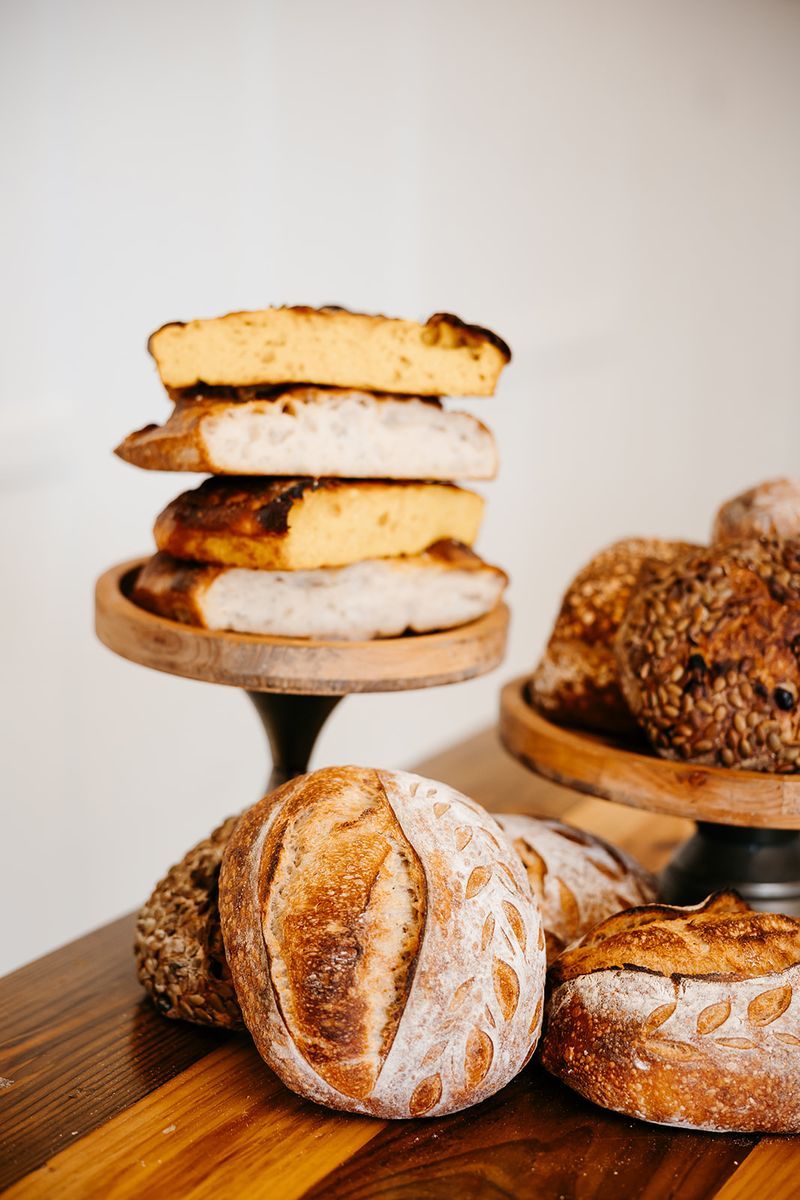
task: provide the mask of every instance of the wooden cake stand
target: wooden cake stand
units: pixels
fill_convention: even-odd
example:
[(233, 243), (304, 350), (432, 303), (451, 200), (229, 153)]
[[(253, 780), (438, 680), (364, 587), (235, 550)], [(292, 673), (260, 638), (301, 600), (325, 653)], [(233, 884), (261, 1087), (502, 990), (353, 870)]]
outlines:
[(362, 642), (320, 641), (210, 631), (163, 618), (137, 607), (129, 597), (134, 580), (146, 559), (136, 559), (111, 568), (98, 579), (95, 595), (95, 629), (100, 640), (118, 655), (144, 666), (180, 676), (244, 689), (258, 712), (269, 741), (273, 764), (268, 786), (269, 790), (307, 770), (314, 744), (326, 720), (340, 699), (349, 693), (411, 690), (459, 682), (485, 674), (499, 665), (504, 654), (509, 616), (504, 603), (479, 620), (451, 630)]
[(697, 822), (697, 833), (678, 850), (661, 875), (660, 888), (663, 899), (678, 904), (693, 904), (719, 888), (734, 887), (755, 908), (800, 916), (800, 832), (800, 775), (784, 775), (705, 766), (659, 758), (646, 745), (554, 725), (533, 707), (528, 696), (528, 677), (521, 677), (504, 686), (501, 696), (500, 735), (505, 748), (530, 769), (554, 782), (594, 796), (654, 812), (690, 818)]

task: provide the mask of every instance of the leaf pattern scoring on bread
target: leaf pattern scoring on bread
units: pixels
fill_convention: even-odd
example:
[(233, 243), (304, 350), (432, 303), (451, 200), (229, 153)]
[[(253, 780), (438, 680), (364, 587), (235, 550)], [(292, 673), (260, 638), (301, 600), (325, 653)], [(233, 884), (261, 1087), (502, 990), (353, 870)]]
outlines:
[(787, 985), (762, 993), (753, 999), (748, 1006), (748, 1018), (751, 1023), (758, 1026), (765, 1026), (770, 1024), (785, 1012), (791, 1002), (792, 996), (792, 987)]

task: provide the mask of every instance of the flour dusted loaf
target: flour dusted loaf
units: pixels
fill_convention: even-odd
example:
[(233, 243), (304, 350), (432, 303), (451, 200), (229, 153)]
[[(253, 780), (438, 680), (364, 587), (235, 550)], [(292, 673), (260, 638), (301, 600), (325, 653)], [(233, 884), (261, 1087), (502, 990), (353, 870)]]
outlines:
[(165, 386), (172, 394), (218, 386), (236, 388), (270, 384), (307, 383), (417, 395), (493, 395), (498, 376), (512, 355), (504, 342), (489, 330), (466, 324), (451, 314), (435, 314), (425, 323), (355, 313), (337, 308), (286, 307), (228, 314), (224, 317), (164, 325), (150, 337), (148, 345)]
[(158, 549), (182, 559), (257, 569), (282, 570), (311, 570), (320, 567), (340, 566), (368, 559), (420, 554), (437, 541), (451, 538), (470, 546), (477, 535), (485, 503), (479, 495), (450, 484), (298, 478), (282, 480), (241, 477), (211, 478), (195, 489), (178, 496), (158, 517), (153, 531)]
[(782, 542), (763, 540), (720, 545), (688, 551), (670, 563), (649, 563), (628, 607), (616, 644), (620, 676), (628, 704), (659, 755), (669, 758), (682, 758), (699, 763), (776, 772), (796, 772), (800, 758), (800, 540)]
[(163, 1016), (229, 1029), (238, 1029), (244, 1026), (224, 950), (217, 899), (219, 871), (223, 852), (239, 818), (231, 817), (186, 854), (159, 883), (137, 917), (134, 947), (138, 978)]
[(142, 607), (173, 620), (212, 629), (260, 635), (356, 641), (452, 628), (482, 617), (498, 604), (508, 580), (501, 570), (487, 564), (459, 542), (437, 542), (422, 555), (369, 560), (342, 567), (325, 567), (307, 571), (271, 571), (188, 563), (159, 552), (141, 569), (132, 591), (132, 600)]
[(152, 425), (127, 437), (116, 450), (117, 456), (146, 469), (268, 476), (302, 476), (351, 478), (448, 480), (493, 479), (497, 469), (497, 455), (493, 436), (485, 425), (467, 413), (446, 411), (437, 401), (333, 389), (300, 387), (279, 389), (272, 395), (239, 400), (199, 399), (178, 404), (164, 426)]
[(800, 921), (789, 917), (749, 911), (736, 895), (720, 894), (695, 908), (643, 907), (609, 918), (558, 959), (551, 970), (551, 990), (542, 1058), (545, 1067), (585, 1097), (605, 1107), (652, 1122), (706, 1130), (775, 1133), (800, 1131)]
[(449, 787), (407, 773), (346, 767), (322, 770), (287, 783), (242, 816), (225, 851), (220, 880), (220, 908), (226, 953), (245, 1020), (262, 1056), (291, 1089), (330, 1107), (391, 1118), (443, 1114), (467, 1107), (495, 1093), (519, 1071), (533, 1052), (540, 1031), (545, 965), (543, 932), (522, 865), (499, 827), (484, 810)]
[(712, 533), (713, 541), (718, 543), (756, 539), (764, 537), (782, 539), (800, 537), (800, 479), (779, 478), (764, 482), (725, 502), (715, 516)]
[(657, 539), (629, 538), (617, 542), (600, 551), (578, 574), (567, 589), (547, 647), (531, 679), (530, 696), (536, 707), (556, 722), (614, 733), (628, 734), (638, 732), (622, 693), (614, 650), (614, 641), (643, 564), (650, 559), (669, 561), (686, 548), (685, 544)]
[(540, 905), (545, 933), (548, 962), (552, 962), (566, 946), (585, 934), (602, 920), (619, 911), (651, 902), (657, 897), (654, 878), (630, 856), (604, 840), (562, 822), (520, 814), (493, 814), (525, 865), (534, 900)]

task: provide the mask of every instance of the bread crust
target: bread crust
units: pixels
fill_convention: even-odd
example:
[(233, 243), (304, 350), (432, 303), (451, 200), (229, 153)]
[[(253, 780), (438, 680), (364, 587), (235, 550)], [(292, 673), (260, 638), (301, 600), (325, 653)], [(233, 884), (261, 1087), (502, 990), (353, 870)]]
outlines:
[(655, 749), (663, 757), (716, 765), (775, 772), (796, 772), (800, 763), (800, 661), (800, 541), (761, 540), (720, 545), (688, 551), (669, 563), (649, 563), (629, 605), (617, 638), (616, 651), (622, 685), (629, 706)]
[[(721, 1132), (800, 1132), (800, 921), (771, 914), (727, 911), (719, 903), (682, 910), (659, 906), (620, 915), (631, 925), (604, 939), (601, 925), (594, 958), (591, 933), (579, 951), (569, 950), (555, 964), (542, 1057), (543, 1066), (585, 1097), (617, 1112), (656, 1123)], [(705, 952), (697, 964), (704, 968), (716, 951), (727, 969), (710, 973), (663, 972), (641, 964), (644, 951), (662, 951), (666, 970), (679, 942), (686, 952), (705, 944)], [(783, 969), (753, 974), (761, 959), (751, 956), (754, 943), (769, 957), (776, 937), (782, 944)]]
[(558, 723), (630, 736), (639, 732), (622, 693), (614, 650), (614, 642), (643, 565), (649, 560), (668, 561), (690, 547), (686, 544), (658, 539), (628, 538), (612, 544), (595, 555), (577, 575), (568, 587), (546, 649), (531, 679), (530, 688), (531, 699), (538, 709)]
[(764, 482), (726, 501), (720, 508), (715, 517), (712, 530), (712, 539), (716, 544), (763, 538), (792, 539), (800, 536), (800, 479), (779, 478)]
[(537, 818), (522, 814), (503, 814), (494, 814), (525, 865), (533, 896), (541, 908), (546, 940), (548, 964), (552, 962), (566, 946), (585, 934), (601, 921), (620, 910), (649, 903), (657, 896), (655, 879), (629, 855), (604, 840), (557, 820)]
[[(519, 1071), (534, 1049), (540, 1030), (544, 975), (544, 937), (522, 866), (498, 826), (478, 805), (442, 784), (404, 773), (333, 767), (292, 781), (247, 812), (239, 823), (225, 853), (220, 883), (220, 909), (226, 951), (245, 1021), (262, 1056), (292, 1090), (330, 1107), (388, 1118), (444, 1114), (474, 1104), (497, 1091)], [(353, 790), (364, 796), (370, 824), (364, 856), (374, 853), (374, 820), (394, 822), (417, 860), (424, 882), (421, 923), (411, 934), (413, 962), (404, 979), (377, 1071), (370, 1070), (360, 1006), (372, 991), (349, 997), (351, 1017), (332, 1034), (327, 1019), (341, 982), (330, 981), (353, 953), (358, 937), (348, 851), (339, 867), (331, 861), (324, 876), (332, 911), (341, 892), (342, 925), (301, 934), (289, 924), (278, 939), (273, 931), (296, 910), (281, 903), (289, 884), (274, 892), (275, 857), (303, 820), (307, 847), (312, 844), (321, 806), (338, 803), (349, 806)], [(318, 992), (292, 985), (292, 960), (298, 937), (313, 939), (302, 955), (317, 954)], [(335, 1087), (325, 1066), (344, 1044), (347, 1070)], [(369, 937), (355, 956), (376, 959), (382, 943)], [(297, 1022), (286, 1008), (303, 1008), (306, 1034), (296, 1039)], [(377, 918), (368, 900), (361, 923), (368, 926)], [(323, 822), (325, 843), (343, 837)], [(355, 835), (367, 819), (355, 818)], [(312, 1050), (315, 1030), (320, 1042)]]
[(511, 350), (501, 338), (483, 327), (468, 324), (452, 314), (434, 313), (424, 324), (377, 315), (362, 314), (331, 306), (325, 308), (291, 307), (232, 313), (217, 318), (167, 323), (152, 334), (147, 342), (164, 384), (174, 396), (211, 386), (242, 387), (294, 383), (313, 383), (395, 393), (427, 395), (458, 394), (492, 395), (501, 369), (511, 360)]

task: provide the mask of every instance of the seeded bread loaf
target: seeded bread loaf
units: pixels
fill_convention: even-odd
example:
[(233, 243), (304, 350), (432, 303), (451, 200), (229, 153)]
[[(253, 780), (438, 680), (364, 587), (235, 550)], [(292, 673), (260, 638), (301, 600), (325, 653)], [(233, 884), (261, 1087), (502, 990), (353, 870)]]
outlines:
[(492, 479), (496, 473), (497, 455), (493, 436), (485, 425), (469, 414), (445, 410), (437, 401), (333, 389), (299, 388), (281, 389), (271, 396), (240, 400), (200, 399), (180, 403), (163, 426), (151, 425), (127, 437), (116, 450), (117, 456), (146, 469), (240, 475), (445, 480)]
[(160, 552), (147, 562), (137, 576), (131, 596), (137, 605), (170, 619), (207, 628), (259, 635), (356, 641), (452, 628), (482, 617), (498, 604), (508, 580), (500, 569), (487, 564), (465, 546), (455, 542), (437, 542), (422, 555), (370, 560), (342, 567), (325, 567), (307, 571), (278, 571), (204, 565), (182, 561)]
[(165, 386), (172, 394), (218, 386), (237, 388), (271, 384), (308, 383), (417, 395), (493, 395), (498, 376), (511, 357), (509, 348), (495, 334), (448, 314), (434, 314), (425, 324), (328, 308), (293, 307), (234, 313), (219, 318), (167, 324), (151, 335), (148, 345)]
[(655, 539), (629, 538), (615, 543), (596, 554), (573, 580), (566, 592), (547, 647), (531, 679), (530, 688), (531, 700), (540, 711), (556, 722), (613, 733), (632, 734), (638, 731), (621, 691), (617, 664), (614, 653), (614, 641), (642, 566), (649, 558), (668, 562), (685, 548), (685, 544)]
[(649, 563), (629, 605), (617, 639), (617, 654), (622, 684), (628, 704), (657, 752), (664, 757), (756, 770), (789, 772), (797, 770), (800, 757), (800, 660), (800, 541), (783, 542), (762, 540), (688, 551), (671, 563)]
[(185, 855), (159, 883), (137, 917), (134, 947), (138, 979), (163, 1015), (221, 1028), (238, 1029), (244, 1025), (224, 951), (217, 899), (219, 871), (223, 852), (239, 818), (231, 817)]
[(346, 565), (368, 559), (420, 554), (437, 541), (450, 538), (470, 546), (477, 535), (485, 503), (479, 495), (450, 484), (298, 478), (281, 480), (240, 477), (212, 478), (178, 497), (158, 517), (153, 531), (158, 548), (176, 558), (230, 566), (272, 570), (305, 570)]
[(800, 537), (800, 480), (780, 478), (762, 483), (727, 501), (718, 510), (713, 524), (712, 538), (715, 543), (734, 542), (765, 537), (783, 539)]
[(387, 1118), (446, 1114), (492, 1096), (520, 1070), (534, 1050), (540, 1030), (545, 964), (542, 925), (521, 864), (497, 824), (477, 805), (446, 786), (410, 774), (350, 767), (321, 770), (288, 783), (243, 815), (225, 851), (220, 881), (220, 908), (226, 952), (244, 1017), (260, 1053), (289, 1088), (330, 1107)]
[(550, 972), (551, 987), (542, 1065), (587, 1099), (632, 1117), (663, 1124), (715, 1131), (762, 1132), (800, 1132), (800, 921), (785, 916), (751, 912), (732, 894), (721, 894), (692, 909), (648, 906), (609, 918), (558, 959)]
[(601, 921), (618, 911), (651, 902), (656, 899), (656, 886), (654, 878), (630, 856), (603, 840), (562, 822), (519, 814), (495, 814), (496, 819), (513, 845), (525, 866), (534, 898), (540, 906), (545, 933), (548, 962), (552, 962), (565, 947), (586, 933)]

